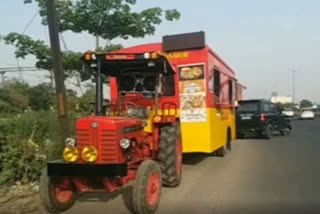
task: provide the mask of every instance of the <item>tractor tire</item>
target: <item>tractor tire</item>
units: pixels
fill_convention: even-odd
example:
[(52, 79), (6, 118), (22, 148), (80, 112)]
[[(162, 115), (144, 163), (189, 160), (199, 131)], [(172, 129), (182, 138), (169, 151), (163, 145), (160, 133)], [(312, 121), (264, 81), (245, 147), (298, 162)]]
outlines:
[(180, 127), (177, 125), (170, 125), (161, 128), (160, 133), (160, 139), (159, 152), (158, 157), (162, 173), (163, 185), (167, 187), (174, 187), (178, 186), (181, 182), (182, 174), (182, 144), (181, 140)]
[[(133, 188), (131, 192), (132, 194), (132, 207), (128, 207), (132, 213), (137, 214), (154, 214), (157, 209), (160, 201), (162, 184), (161, 171), (160, 167), (158, 163), (152, 160), (146, 160), (139, 166)], [(126, 193), (129, 194), (131, 193)]]
[(43, 206), (48, 213), (59, 213), (67, 210), (71, 208), (74, 204), (76, 200), (76, 193), (73, 184), (69, 181), (62, 178), (56, 177), (49, 177), (47, 174), (47, 168), (43, 168), (40, 180), (39, 191), (40, 195), (40, 199)]

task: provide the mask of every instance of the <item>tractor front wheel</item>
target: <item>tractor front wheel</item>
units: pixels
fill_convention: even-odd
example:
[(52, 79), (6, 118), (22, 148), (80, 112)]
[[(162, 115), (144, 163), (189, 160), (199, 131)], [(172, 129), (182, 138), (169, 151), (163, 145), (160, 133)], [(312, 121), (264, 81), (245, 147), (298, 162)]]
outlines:
[(158, 157), (162, 172), (163, 177), (163, 185), (169, 187), (174, 187), (179, 185), (181, 181), (182, 173), (182, 145), (180, 129), (179, 125), (171, 125), (160, 128), (160, 139), (159, 152)]
[(161, 171), (160, 167), (158, 163), (152, 160), (146, 160), (139, 166), (133, 188), (129, 188), (123, 193), (123, 197), (125, 204), (130, 211), (135, 214), (153, 214), (157, 209), (158, 205), (160, 201), (162, 181), (161, 175)]
[(67, 210), (73, 206), (76, 200), (75, 194), (75, 189), (72, 183), (69, 179), (57, 177), (49, 177), (47, 174), (47, 170), (48, 169), (44, 168), (41, 175), (40, 180), (40, 185), (39, 189), (41, 202), (45, 209), (49, 213), (59, 213)]

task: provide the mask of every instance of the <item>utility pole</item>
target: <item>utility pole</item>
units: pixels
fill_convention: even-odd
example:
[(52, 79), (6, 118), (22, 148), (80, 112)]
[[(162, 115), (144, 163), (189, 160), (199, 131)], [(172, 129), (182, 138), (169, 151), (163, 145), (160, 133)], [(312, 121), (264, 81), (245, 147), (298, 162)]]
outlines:
[(100, 46), (100, 42), (99, 39), (100, 41), (99, 35), (96, 35), (96, 50), (98, 50)]
[(20, 59), (16, 58), (17, 66), (19, 73), (19, 78), (21, 82), (23, 80), (22, 71), (21, 67), (20, 66), (19, 60)]
[(65, 90), (64, 77), (64, 73), (62, 69), (61, 56), (61, 51), (60, 46), (57, 16), (55, 0), (47, 0), (48, 24), (50, 39), (52, 55), (53, 63), (53, 68), (55, 80), (57, 100), (58, 118), (60, 127), (61, 141), (64, 145), (65, 138), (69, 137), (69, 122), (67, 108), (67, 102)]
[(289, 70), (292, 72), (292, 98), (294, 104), (295, 102), (295, 78), (296, 70), (294, 69)]

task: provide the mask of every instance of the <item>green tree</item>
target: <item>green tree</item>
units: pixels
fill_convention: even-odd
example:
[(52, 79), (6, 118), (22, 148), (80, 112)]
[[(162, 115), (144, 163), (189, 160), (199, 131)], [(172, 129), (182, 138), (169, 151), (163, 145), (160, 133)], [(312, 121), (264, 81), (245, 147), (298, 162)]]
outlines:
[[(136, 12), (132, 11), (132, 7), (136, 4), (136, 0), (80, 0), (76, 1), (68, 0), (57, 0), (56, 2), (59, 19), (59, 30), (62, 32), (67, 31), (71, 31), (75, 33), (87, 32), (92, 35), (101, 37), (107, 40), (107, 44), (102, 48), (97, 49), (109, 52), (123, 47), (118, 44), (112, 44), (112, 40), (116, 38), (128, 39), (129, 38), (140, 38), (154, 34), (156, 27), (161, 23), (163, 19), (170, 21), (178, 20), (181, 14), (176, 10), (165, 10), (158, 7), (151, 8)], [(8, 35), (0, 37), (5, 43), (16, 47), (16, 56), (20, 58), (24, 58), (28, 55), (34, 55), (37, 58), (36, 67), (47, 70), (52, 70), (52, 60), (50, 48), (41, 40), (35, 40), (28, 36), (17, 33), (9, 33)], [(67, 76), (73, 76), (82, 71), (82, 65), (79, 59), (82, 53), (67, 51), (62, 53), (62, 58), (63, 68)], [(47, 17), (46, 0), (25, 0), (24, 3), (37, 3), (40, 9), (40, 14), (43, 24), (47, 26)]]
[(8, 83), (7, 83), (5, 87), (4, 88), (0, 88), (0, 112), (3, 113), (16, 113), (21, 112), (25, 110), (29, 107), (29, 96), (30, 86), (26, 83), (14, 80)]
[(306, 99), (302, 99), (304, 100), (301, 100), (300, 104), (300, 108), (305, 108), (314, 106), (312, 105), (314, 104), (310, 101)]
[[(61, 32), (69, 30), (78, 33), (83, 32), (87, 32), (92, 35), (101, 37), (110, 41), (116, 38), (128, 39), (129, 37), (140, 38), (154, 34), (157, 25), (161, 23), (164, 18), (169, 21), (180, 19), (180, 13), (175, 9), (169, 10), (165, 10), (159, 7), (150, 8), (137, 12), (132, 11), (132, 7), (136, 4), (136, 0), (80, 0), (76, 1), (68, 0), (57, 0), (56, 2), (59, 19), (59, 28)], [(40, 8), (40, 14), (42, 17), (42, 23), (47, 26), (47, 17), (46, 0), (35, 0)]]
[(16, 111), (16, 109), (12, 107), (10, 100), (9, 91), (7, 88), (0, 88), (0, 112), (3, 113), (11, 113)]
[(27, 82), (25, 82), (17, 80), (12, 80), (9, 85), (8, 87), (12, 90), (21, 94), (27, 97), (29, 96), (31, 87), (30, 86)]
[(88, 114), (93, 110), (93, 105), (91, 103), (95, 102), (95, 87), (93, 86), (91, 86), (83, 95), (79, 100), (79, 110)]
[[(30, 37), (26, 35), (22, 35), (18, 33), (10, 33), (2, 38), (6, 44), (16, 46), (15, 56), (19, 58), (24, 58), (29, 55), (32, 55), (36, 57), (37, 61), (35, 65), (37, 68), (47, 70), (52, 70), (52, 59), (51, 54), (50, 47), (46, 45), (43, 41), (39, 40), (35, 40)], [(62, 52), (62, 66), (64, 70), (67, 77), (74, 76), (77, 71), (81, 71), (82, 65), (79, 59), (83, 53), (68, 51), (64, 51), (66, 52)]]
[(53, 90), (50, 85), (46, 83), (41, 83), (43, 84), (40, 84), (31, 88), (30, 93), (30, 105), (33, 111), (34, 110), (48, 110), (54, 105), (55, 99), (54, 93)]

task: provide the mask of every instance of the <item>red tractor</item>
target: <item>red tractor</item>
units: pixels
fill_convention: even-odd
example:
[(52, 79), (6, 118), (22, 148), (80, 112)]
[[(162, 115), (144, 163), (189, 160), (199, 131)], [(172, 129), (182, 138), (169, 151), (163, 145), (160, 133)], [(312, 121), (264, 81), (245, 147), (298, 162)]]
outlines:
[[(178, 76), (166, 57), (158, 52), (151, 52), (132, 54), (114, 53), (110, 54), (91, 52), (86, 52), (82, 58), (86, 71), (94, 75), (96, 86), (95, 115), (79, 119), (76, 123), (76, 137), (66, 139), (63, 154), (63, 160), (48, 162), (41, 176), (40, 183), (40, 194), (43, 206), (50, 213), (58, 213), (69, 209), (75, 202), (78, 193), (97, 192), (106, 192), (106, 194), (122, 190), (129, 181), (134, 180), (132, 191), (125, 193), (130, 195), (130, 211), (137, 214), (151, 214), (155, 212), (159, 203), (162, 185), (170, 187), (178, 186), (181, 180), (182, 166), (182, 146), (178, 110)], [(105, 80), (110, 80), (112, 95), (109, 103), (104, 102), (103, 87)]]

